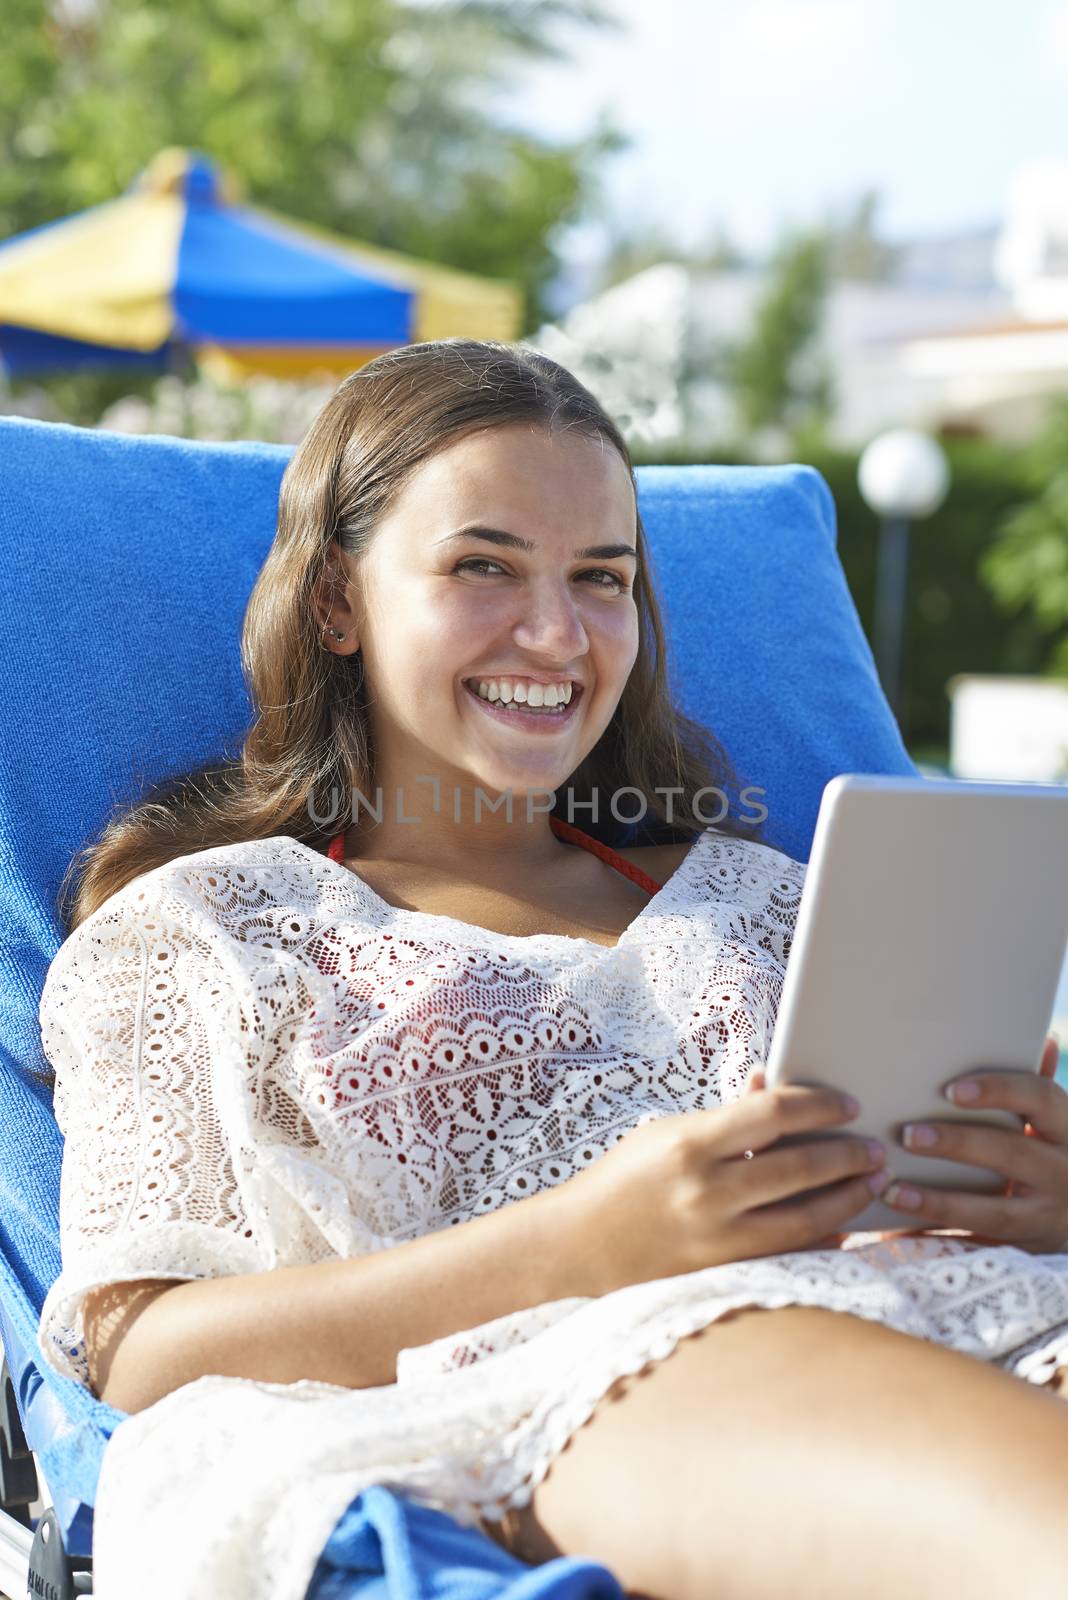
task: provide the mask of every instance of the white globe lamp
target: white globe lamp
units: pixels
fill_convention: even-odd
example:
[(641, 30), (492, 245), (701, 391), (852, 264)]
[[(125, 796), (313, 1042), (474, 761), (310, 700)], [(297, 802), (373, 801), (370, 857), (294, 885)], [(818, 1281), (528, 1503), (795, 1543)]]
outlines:
[(877, 566), (874, 650), (880, 678), (892, 710), (898, 712), (903, 633), (906, 609), (909, 529), (911, 520), (929, 518), (943, 505), (950, 486), (950, 468), (944, 452), (932, 436), (915, 429), (896, 428), (879, 435), (863, 450), (858, 469), (858, 484), (865, 503), (881, 517)]

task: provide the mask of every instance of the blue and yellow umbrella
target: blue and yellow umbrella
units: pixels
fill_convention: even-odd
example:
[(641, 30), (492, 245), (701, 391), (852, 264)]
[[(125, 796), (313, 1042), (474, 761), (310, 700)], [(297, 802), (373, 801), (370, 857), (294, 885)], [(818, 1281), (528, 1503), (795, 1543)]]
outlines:
[(166, 370), (180, 349), (191, 351), (203, 370), (226, 382), (255, 373), (292, 378), (317, 373), (344, 374), (398, 345), (451, 336), (515, 340), (522, 322), (523, 296), (518, 284), (469, 275), (361, 244), (241, 203), (233, 184), (198, 152), (170, 149), (161, 152), (124, 196), (0, 243), (0, 362), (11, 375), (126, 365)]

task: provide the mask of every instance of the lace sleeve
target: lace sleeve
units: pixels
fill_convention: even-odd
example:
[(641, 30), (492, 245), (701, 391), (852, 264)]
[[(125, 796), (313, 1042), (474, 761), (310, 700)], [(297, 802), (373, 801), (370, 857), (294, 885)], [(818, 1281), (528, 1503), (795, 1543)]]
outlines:
[(52, 1366), (88, 1386), (90, 1380), (84, 1345), (83, 1302), (91, 1287), (141, 1278), (189, 1279), (262, 1270), (276, 1263), (270, 1213), (258, 1191), (249, 1119), (233, 1077), (254, 1081), (266, 1034), (244, 998), (240, 962), (231, 960), (217, 930), (160, 868), (119, 892), (62, 944), (48, 971), (39, 1010), (42, 1046), (56, 1073), (54, 1112), (65, 1141), (60, 1184), (61, 1273), (45, 1298), (38, 1335), (39, 1350)]
[(758, 913), (765, 930), (759, 945), (774, 955), (785, 965), (789, 960), (808, 866), (771, 847), (758, 847), (765, 871), (760, 893)]
[(806, 864), (767, 844), (721, 836), (710, 828), (706, 870), (697, 885), (698, 900), (726, 905), (742, 917), (742, 930), (784, 970), (790, 954), (807, 870)]
[(769, 845), (718, 834), (710, 829), (704, 840), (706, 847), (693, 884), (696, 917), (714, 931), (714, 956), (709, 971), (709, 1000), (716, 1010), (725, 1005), (714, 1044), (737, 1046), (718, 1060), (718, 1091), (725, 1104), (744, 1093), (751, 1067), (767, 1062), (806, 876), (806, 865)]

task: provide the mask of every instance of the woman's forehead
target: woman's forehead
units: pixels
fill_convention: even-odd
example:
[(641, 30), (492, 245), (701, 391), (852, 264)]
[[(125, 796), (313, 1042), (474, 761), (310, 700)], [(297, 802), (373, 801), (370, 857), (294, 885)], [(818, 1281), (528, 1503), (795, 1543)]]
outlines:
[(503, 427), (468, 435), (429, 458), (411, 477), (393, 507), (400, 522), (416, 516), (423, 527), (428, 509), (443, 533), (470, 520), (508, 528), (520, 516), (550, 523), (559, 516), (572, 520), (582, 507), (595, 517), (633, 517), (634, 491), (628, 467), (608, 441), (566, 432), (551, 434), (527, 426)]

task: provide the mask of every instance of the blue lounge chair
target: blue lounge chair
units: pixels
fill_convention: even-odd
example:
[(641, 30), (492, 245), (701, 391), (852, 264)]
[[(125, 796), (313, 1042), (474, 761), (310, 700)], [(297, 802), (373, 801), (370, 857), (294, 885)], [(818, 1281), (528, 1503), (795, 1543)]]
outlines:
[[(103, 1451), (125, 1417), (46, 1365), (35, 1346), (40, 1306), (60, 1267), (58, 1207), (62, 1141), (52, 1115), (50, 1090), (32, 1074), (45, 1069), (36, 1014), (46, 970), (64, 935), (55, 910), (56, 891), (73, 852), (98, 831), (113, 807), (134, 800), (158, 779), (237, 752), (250, 714), (237, 648), (246, 600), (273, 538), (278, 487), (290, 451), (274, 446), (197, 444), (166, 438), (137, 438), (0, 418), (0, 528), (11, 641), (2, 705), (5, 761), (0, 791), (0, 1036), (3, 1139), (0, 1143), (0, 1336), (4, 1353), (0, 1440), (0, 1595), (53, 1595), (91, 1592), (92, 1509)], [(673, 653), (669, 667), (682, 707), (722, 739), (744, 782), (763, 790), (768, 842), (807, 860), (822, 788), (839, 771), (915, 773), (882, 692), (836, 552), (834, 504), (824, 480), (810, 467), (639, 468), (639, 496)], [(485, 1595), (503, 1594), (508, 1572), (527, 1571), (478, 1533), (376, 1488), (342, 1518), (307, 1593), (410, 1600), (411, 1590), (391, 1572), (389, 1555), (402, 1533), (428, 1562), (462, 1559), (485, 1576)], [(594, 1565), (577, 1563), (568, 1580), (568, 1595), (619, 1594)], [(636, 834), (604, 831), (609, 843), (630, 843)], [(524, 1595), (563, 1593), (547, 1582)]]

